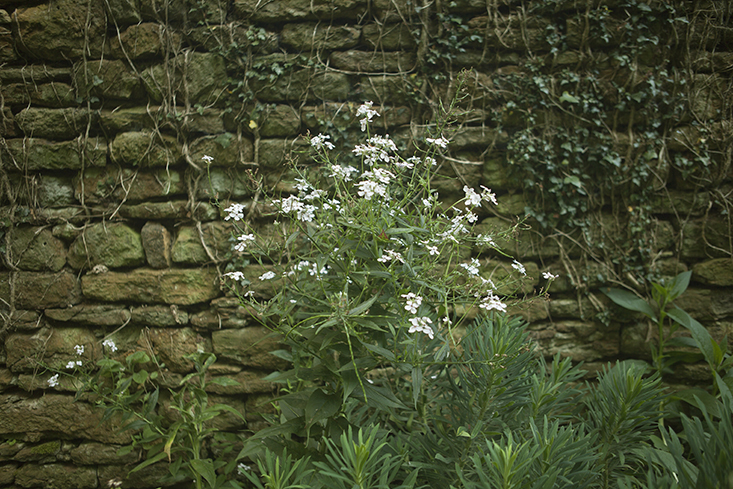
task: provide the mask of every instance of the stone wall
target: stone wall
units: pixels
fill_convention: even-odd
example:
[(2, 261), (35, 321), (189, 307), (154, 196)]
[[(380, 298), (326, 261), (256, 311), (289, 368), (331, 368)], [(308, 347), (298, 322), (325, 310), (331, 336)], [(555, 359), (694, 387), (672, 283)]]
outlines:
[[(202, 348), (220, 358), (212, 374), (233, 377), (240, 386), (212, 390), (211, 395), (245, 413), (251, 430), (262, 424), (257, 414), (274, 388), (260, 379), (278, 366), (278, 359), (267, 354), (277, 346), (219, 281), (229, 262), (242, 262), (231, 250), (230, 229), (214, 202), (245, 202), (254, 222), (268, 228), (258, 181), (270, 195), (293, 190), (292, 160), (308, 165), (304, 133), (328, 132), (338, 144), (356, 142), (355, 110), (363, 100), (373, 100), (382, 114), (377, 125), (406, 147), (456, 92), (461, 69), (466, 92), (436, 186), (445, 200), (461, 198), (463, 185), (492, 187), (501, 202), (495, 212), (482, 215), (481, 228), (490, 230), (517, 219), (536, 203), (537, 192), (518, 177), (510, 157), (531, 114), (516, 115), (500, 91), (510, 76), (532, 80), (532, 62), (544, 73), (570, 74), (597, 68), (599, 80), (629, 87), (642, 82), (650, 66), (680, 74), (673, 86), (686, 94), (680, 118), (666, 122), (652, 157), (638, 159), (644, 115), (619, 106), (608, 133), (624, 148), (618, 175), (646, 160), (659, 161), (644, 184), (655, 190), (640, 232), (633, 230), (636, 205), (609, 194), (588, 211), (591, 223), (580, 232), (556, 226), (544, 227), (531, 218), (519, 240), (500, 244), (527, 267), (526, 294), (543, 291), (543, 269), (562, 275), (550, 290), (550, 300), (517, 307), (545, 354), (567, 354), (593, 370), (616, 358), (649, 359), (647, 324), (611, 309), (599, 289), (608, 285), (642, 287), (623, 259), (643, 247), (648, 258), (642, 269), (651, 277), (671, 276), (682, 270), (693, 269), (692, 285), (679, 304), (721, 337), (733, 326), (733, 269), (730, 214), (733, 35), (730, 6), (723, 0), (677, 3), (678, 21), (661, 31), (653, 49), (630, 62), (608, 57), (613, 47), (624, 46), (623, 32), (637, 20), (631, 15), (662, 8), (657, 2), (468, 0), (416, 3), (409, 0), (36, 0), (0, 0), (0, 226), (2, 261), (0, 268), (0, 487), (94, 488), (125, 475), (138, 455), (115, 456), (116, 447), (127, 441), (86, 402), (73, 402), (75, 385), (67, 379), (50, 388), (46, 367), (60, 369), (76, 358), (74, 345), (85, 345), (84, 362), (101, 357), (101, 339), (114, 332), (120, 359), (138, 350), (154, 352), (166, 365), (165, 375), (175, 381), (193, 368), (182, 356)], [(579, 104), (570, 85), (551, 87), (555, 102), (537, 115), (540, 124), (572, 114), (568, 104)], [(123, 487), (156, 487), (156, 476), (166, 469), (158, 464), (126, 480)], [(500, 274), (512, 261), (491, 253), (481, 256), (485, 274)], [(702, 382), (705, 369), (682, 365), (669, 382)], [(594, 32), (588, 20), (593, 12), (607, 12), (608, 31)], [(220, 428), (233, 431), (246, 428), (233, 417), (224, 417)], [(564, 183), (589, 190), (570, 170)], [(643, 236), (643, 243), (613, 241), (619, 236)], [(247, 276), (261, 276), (261, 266), (245, 267)], [(266, 299), (274, 291), (261, 287), (255, 292)], [(215, 158), (210, 167), (201, 159), (205, 154)], [(620, 190), (631, 177), (618, 179)]]

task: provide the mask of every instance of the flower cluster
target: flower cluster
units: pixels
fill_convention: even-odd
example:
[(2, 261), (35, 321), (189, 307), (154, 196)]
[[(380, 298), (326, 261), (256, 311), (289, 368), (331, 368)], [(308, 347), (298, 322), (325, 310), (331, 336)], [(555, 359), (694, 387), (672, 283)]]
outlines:
[(408, 328), (408, 333), (422, 332), (428, 336), (432, 340), (434, 337), (434, 331), (430, 325), (432, 324), (432, 320), (428, 317), (415, 317), (408, 319), (411, 325), (409, 329)]

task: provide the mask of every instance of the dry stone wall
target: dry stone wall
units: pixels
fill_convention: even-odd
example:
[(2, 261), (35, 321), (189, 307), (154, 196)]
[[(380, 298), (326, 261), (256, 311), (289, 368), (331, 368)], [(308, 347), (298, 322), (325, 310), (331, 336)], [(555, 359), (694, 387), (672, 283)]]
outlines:
[[(530, 214), (519, 240), (498, 243), (527, 267), (522, 293), (545, 292), (544, 269), (559, 274), (547, 300), (517, 306), (544, 353), (571, 356), (592, 370), (615, 358), (649, 359), (649, 328), (641, 319), (610, 308), (599, 288), (624, 285), (643, 292), (644, 278), (663, 278), (691, 268), (694, 281), (678, 303), (720, 337), (733, 327), (733, 271), (731, 217), (733, 114), (733, 27), (731, 6), (724, 0), (663, 2), (608, 0), (463, 0), (435, 2), (404, 0), (0, 0), (0, 317), (0, 487), (94, 488), (125, 475), (139, 455), (115, 456), (116, 448), (130, 440), (88, 403), (74, 401), (74, 382), (49, 387), (50, 371), (76, 359), (74, 345), (85, 345), (84, 363), (101, 358), (101, 340), (114, 332), (120, 359), (138, 350), (154, 353), (165, 365), (164, 375), (172, 384), (193, 369), (185, 355), (204, 348), (220, 358), (211, 375), (235, 378), (239, 387), (212, 387), (211, 396), (245, 413), (248, 427), (230, 416), (221, 420), (221, 430), (257, 429), (274, 387), (261, 379), (281, 364), (269, 352), (278, 346), (220, 281), (228, 263), (242, 263), (231, 250), (231, 228), (214, 202), (246, 202), (249, 219), (267, 236), (269, 196), (294, 190), (292, 163), (308, 165), (306, 133), (327, 132), (338, 145), (358, 142), (355, 108), (372, 99), (382, 115), (377, 126), (407, 149), (456, 93), (461, 97), (436, 187), (447, 202), (461, 198), (463, 185), (492, 187), (501, 205), (481, 216), (481, 229), (490, 231)], [(476, 249), (485, 276), (502, 277), (512, 262), (491, 250)], [(155, 487), (165, 465), (154, 465), (124, 481), (124, 487)], [(248, 265), (243, 271), (263, 299), (275, 293), (273, 284), (256, 285), (266, 266)], [(669, 382), (700, 382), (705, 370), (682, 365)]]

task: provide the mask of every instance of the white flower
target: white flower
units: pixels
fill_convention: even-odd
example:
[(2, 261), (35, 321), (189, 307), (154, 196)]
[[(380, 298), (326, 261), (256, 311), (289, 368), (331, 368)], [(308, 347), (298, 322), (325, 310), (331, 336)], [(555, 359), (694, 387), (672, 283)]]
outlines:
[(418, 309), (422, 302), (422, 297), (414, 293), (402, 294), (401, 297), (406, 299), (406, 303), (404, 307), (405, 309), (412, 314), (416, 314)]
[(479, 268), (480, 264), (478, 260), (474, 258), (471, 259), (471, 264), (462, 263), (460, 266), (466, 270), (469, 276), (474, 276), (474, 277), (479, 275)]
[(84, 346), (82, 345), (76, 345), (75, 344), (74, 349), (77, 355), (81, 356), (84, 352)]
[(270, 280), (276, 277), (276, 274), (272, 271), (267, 271), (259, 277), (259, 280), (263, 281), (268, 280)]
[(479, 307), (484, 309), (488, 311), (494, 309), (502, 312), (506, 312), (507, 306), (499, 300), (499, 298), (492, 293), (494, 292), (490, 292), (482, 301)]
[(376, 260), (382, 263), (386, 263), (395, 260), (400, 262), (404, 264), (404, 259), (400, 253), (393, 250), (384, 250), (382, 256)]
[(440, 138), (426, 138), (426, 141), (431, 144), (438, 146), (444, 150), (447, 146), (449, 142), (447, 139), (441, 136)]
[(202, 160), (204, 160), (207, 165), (211, 164), (214, 159), (213, 157), (206, 155), (205, 154), (202, 158)]
[(326, 140), (331, 138), (329, 135), (319, 134), (316, 136), (311, 138), (310, 143), (312, 147), (319, 150), (325, 147), (326, 149), (330, 150), (334, 149), (334, 145)]
[(58, 386), (59, 382), (59, 374), (55, 374), (47, 380), (49, 387), (54, 387)]
[(234, 245), (234, 249), (239, 252), (243, 252), (249, 244), (255, 241), (255, 238), (253, 234), (242, 234), (237, 239), (239, 242)]
[(406, 160), (400, 159), (395, 160), (394, 164), (399, 168), (407, 169), (411, 169), (413, 168), (415, 164), (420, 162), (419, 158), (415, 156), (411, 157)]
[(424, 162), (425, 160), (426, 165), (431, 166), (436, 166), (436, 161), (434, 158), (427, 156), (426, 155)]
[(118, 350), (117, 346), (116, 345), (113, 340), (109, 339), (105, 339), (102, 343), (103, 346), (107, 348), (112, 352), (114, 352)]
[(235, 221), (240, 221), (244, 216), (243, 210), (246, 208), (242, 205), (237, 203), (233, 203), (224, 211), (228, 213), (225, 218), (225, 222), (231, 219)]
[(430, 245), (424, 242), (423, 243), (431, 256), (439, 255), (439, 250), (437, 246)]
[(408, 333), (421, 332), (429, 336), (430, 340), (434, 338), (434, 332), (430, 324), (432, 324), (432, 320), (427, 317), (414, 317), (409, 319), (409, 322), (413, 325), (408, 329)]
[(388, 200), (389, 198), (386, 185), (380, 183), (375, 181), (369, 180), (365, 180), (355, 184), (359, 188), (358, 195), (366, 199), (366, 200), (370, 200), (374, 195), (378, 195), (383, 197)]
[(368, 101), (362, 104), (358, 109), (356, 114), (356, 118), (363, 117), (360, 121), (360, 126), (363, 133), (366, 130), (367, 122), (372, 122), (372, 118), (375, 116), (379, 116), (379, 113), (371, 108), (374, 102)]
[(224, 276), (233, 280), (238, 281), (244, 281), (245, 279), (245, 275), (240, 271), (235, 271), (233, 272), (229, 272), (224, 274)]
[(525, 276), (526, 276), (526, 270), (524, 266), (519, 262), (515, 259), (512, 264), (512, 267), (518, 271), (520, 273)]
[(67, 369), (72, 369), (78, 366), (82, 366), (82, 362), (80, 361), (69, 361), (66, 366)]
[(482, 199), (480, 195), (476, 193), (474, 189), (464, 185), (463, 189), (465, 193), (465, 203), (466, 207), (475, 207), (480, 205)]
[(237, 466), (238, 471), (240, 474), (244, 474), (243, 473), (251, 470), (251, 466), (247, 465), (243, 463), (239, 463)]
[(349, 166), (344, 167), (340, 165), (331, 165), (331, 173), (329, 177), (338, 179), (342, 179), (346, 182), (351, 181), (351, 174), (358, 172), (356, 168)]
[(486, 188), (485, 186), (481, 186), (482, 190), (482, 194), (481, 195), (482, 199), (486, 201), (487, 202), (492, 203), (496, 206), (498, 204), (495, 193), (492, 192), (491, 189)]
[(543, 278), (547, 280), (553, 280), (558, 278), (560, 276), (549, 272), (543, 272)]
[(368, 140), (368, 144), (364, 145), (357, 145), (352, 152), (359, 156), (363, 156), (365, 161), (368, 165), (372, 165), (378, 161), (389, 163), (392, 159), (389, 154), (388, 151), (396, 152), (397, 148), (394, 142), (388, 136), (375, 135)]
[(481, 246), (490, 246), (496, 248), (497, 246), (493, 239), (491, 235), (485, 234), (479, 234), (476, 239), (476, 243)]

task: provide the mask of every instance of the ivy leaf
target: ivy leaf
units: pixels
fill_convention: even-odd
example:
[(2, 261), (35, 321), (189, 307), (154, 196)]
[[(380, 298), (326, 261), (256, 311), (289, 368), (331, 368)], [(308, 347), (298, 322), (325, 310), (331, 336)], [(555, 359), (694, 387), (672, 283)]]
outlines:
[(580, 100), (572, 95), (571, 95), (566, 91), (565, 90), (561, 96), (560, 96), (559, 100), (562, 102), (567, 102), (575, 104), (579, 104)]

